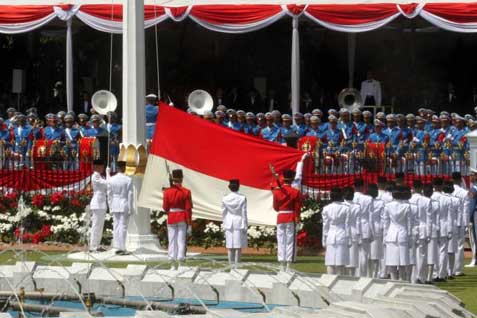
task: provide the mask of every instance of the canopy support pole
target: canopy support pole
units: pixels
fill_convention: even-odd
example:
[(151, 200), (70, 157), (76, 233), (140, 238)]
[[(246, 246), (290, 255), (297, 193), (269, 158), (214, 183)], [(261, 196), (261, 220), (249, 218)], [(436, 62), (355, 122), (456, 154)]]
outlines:
[(300, 108), (300, 58), (299, 35), (299, 30), (298, 28), (299, 24), (299, 20), (297, 16), (294, 16), (292, 23), (293, 28), (292, 35), (292, 43), (291, 66), (291, 108), (292, 114), (299, 112)]
[(66, 20), (67, 27), (66, 40), (66, 104), (68, 112), (72, 112), (74, 103), (73, 98), (73, 88), (74, 90), (73, 81), (73, 54), (72, 31), (72, 19), (70, 18)]
[(354, 33), (348, 33), (347, 36), (347, 40), (348, 62), (348, 88), (354, 88), (355, 65), (356, 43), (356, 34)]

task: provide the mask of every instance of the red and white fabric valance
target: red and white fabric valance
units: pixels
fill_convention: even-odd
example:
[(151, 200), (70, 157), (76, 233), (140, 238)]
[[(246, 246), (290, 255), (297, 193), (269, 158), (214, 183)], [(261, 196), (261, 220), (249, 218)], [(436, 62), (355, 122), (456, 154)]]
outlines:
[[(401, 3), (390, 0), (371, 0), (367, 1), (349, 0), (334, 3), (329, 0), (311, 0), (306, 3), (285, 3), (280, 0), (266, 0), (263, 4), (255, 3), (250, 0), (239, 0), (235, 3), (228, 1), (222, 2), (209, 0), (189, 1), (183, 0), (179, 6), (158, 5), (147, 0), (144, 11), (145, 29), (168, 19), (179, 22), (189, 18), (204, 27), (214, 31), (230, 33), (241, 33), (254, 31), (269, 25), (286, 15), (290, 15), (296, 18), (304, 16), (325, 27), (339, 32), (363, 32), (378, 29), (401, 15), (410, 18), (420, 16), (432, 24), (444, 29), (457, 32), (477, 32), (477, 3), (464, 0), (460, 2), (443, 2), (439, 1), (423, 3)], [(54, 4), (55, 0), (43, 0), (45, 5), (16, 4), (7, 0), (8, 5), (0, 5), (0, 33), (19, 33), (31, 31), (45, 25), (56, 17), (66, 21), (65, 16), (69, 18), (75, 16), (89, 26), (103, 32), (122, 33), (122, 4), (87, 0), (84, 4), (79, 0), (72, 4)], [(19, 3), (23, 3), (27, 0), (20, 0)]]

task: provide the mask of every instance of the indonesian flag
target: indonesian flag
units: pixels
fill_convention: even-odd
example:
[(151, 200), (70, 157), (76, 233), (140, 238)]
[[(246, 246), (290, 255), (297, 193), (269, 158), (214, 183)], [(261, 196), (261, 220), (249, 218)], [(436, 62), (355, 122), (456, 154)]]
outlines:
[(183, 185), (191, 190), (193, 202), (193, 217), (214, 220), (222, 220), (222, 197), (229, 192), (227, 183), (231, 179), (239, 179), (241, 184), (240, 192), (247, 197), (248, 205), (248, 216), (249, 224), (262, 225), (274, 225), (276, 220), (276, 213), (273, 209), (271, 188), (272, 176), (269, 165), (273, 165), (279, 174), (286, 169), (294, 169), (301, 159), (303, 152), (229, 129), (176, 109), (165, 104), (161, 104), (139, 200), (139, 205), (144, 207), (158, 210), (162, 208), (163, 188), (169, 187), (169, 181), (167, 169), (182, 169), (184, 173), (184, 181)]

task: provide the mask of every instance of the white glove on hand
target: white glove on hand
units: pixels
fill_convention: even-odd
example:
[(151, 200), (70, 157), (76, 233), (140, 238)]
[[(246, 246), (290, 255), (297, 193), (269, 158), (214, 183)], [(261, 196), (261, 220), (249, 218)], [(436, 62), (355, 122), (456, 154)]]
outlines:
[(112, 176), (111, 175), (111, 171), (110, 167), (107, 167), (105, 170), (107, 178), (108, 177)]
[(305, 153), (304, 153), (301, 159), (301, 161), (303, 161), (307, 158), (308, 158), (310, 154), (307, 152)]
[(189, 235), (189, 237), (192, 233), (192, 228), (193, 227), (189, 226), (187, 228), (187, 235)]

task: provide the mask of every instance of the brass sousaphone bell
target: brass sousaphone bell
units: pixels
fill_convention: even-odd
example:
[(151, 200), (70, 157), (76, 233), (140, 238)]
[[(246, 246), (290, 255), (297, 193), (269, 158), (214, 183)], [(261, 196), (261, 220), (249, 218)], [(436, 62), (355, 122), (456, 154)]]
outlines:
[(93, 109), (99, 114), (102, 115), (106, 115), (110, 112), (114, 112), (116, 110), (117, 106), (117, 100), (115, 96), (112, 92), (105, 90), (100, 90), (96, 92), (93, 95), (91, 100)]
[(212, 96), (206, 91), (204, 90), (198, 89), (191, 92), (188, 97), (188, 105), (190, 109), (199, 115), (203, 115), (208, 111), (212, 110), (214, 104)]
[(342, 108), (348, 109), (351, 113), (352, 110), (362, 108), (363, 104), (362, 98), (360, 93), (357, 89), (353, 88), (345, 88), (339, 93), (338, 98), (338, 105)]

